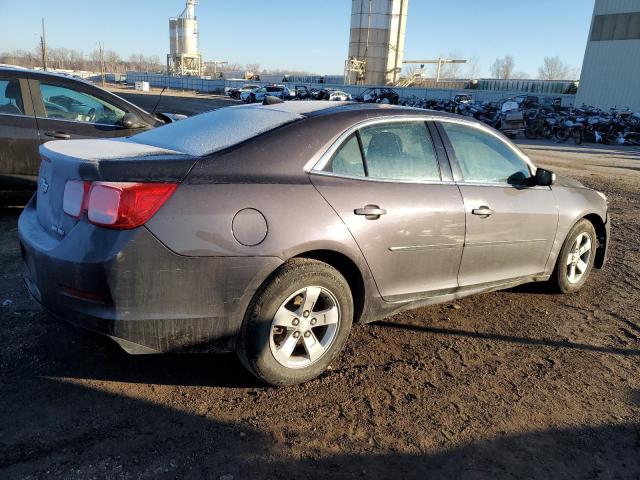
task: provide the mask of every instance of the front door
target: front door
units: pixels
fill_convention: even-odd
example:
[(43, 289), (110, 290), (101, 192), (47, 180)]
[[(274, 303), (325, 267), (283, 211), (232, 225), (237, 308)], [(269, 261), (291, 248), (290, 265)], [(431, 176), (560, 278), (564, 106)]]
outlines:
[(0, 77), (0, 190), (7, 192), (24, 191), (31, 192), (38, 172), (38, 157), (39, 135), (29, 93), (27, 80), (14, 76)]
[(37, 115), (38, 126), (42, 142), (59, 139), (72, 139), (110, 137), (120, 137), (135, 134), (136, 130), (123, 128), (121, 121), (126, 112), (121, 108), (97, 96), (83, 91), (71, 84), (50, 80), (34, 81), (31, 84)]
[(311, 175), (312, 182), (345, 222), (367, 261), (382, 297), (389, 301), (423, 298), (427, 296), (452, 291), (457, 288), (457, 274), (463, 247), (465, 224), (464, 205), (457, 186), (453, 182), (443, 181), (437, 156), (424, 121), (401, 121), (364, 126), (347, 138), (321, 172)]
[(496, 134), (467, 124), (442, 121), (440, 125), (445, 137), (455, 176), (464, 199), (466, 220), (466, 231), (465, 242), (458, 280), (461, 287), (477, 285), (533, 276), (544, 272), (555, 236), (558, 220), (558, 209), (550, 187), (533, 186), (531, 180), (533, 167), (526, 161), (524, 156)]

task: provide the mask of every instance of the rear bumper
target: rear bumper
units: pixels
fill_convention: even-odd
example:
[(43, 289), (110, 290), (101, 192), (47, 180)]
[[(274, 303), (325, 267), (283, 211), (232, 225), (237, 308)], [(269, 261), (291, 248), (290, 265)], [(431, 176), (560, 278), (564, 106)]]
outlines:
[[(273, 257), (185, 257), (171, 252), (144, 227), (128, 231), (119, 231), (100, 228), (85, 221), (79, 222), (61, 242), (53, 241), (38, 222), (33, 200), (25, 209), (19, 220), (19, 233), (24, 266), (25, 282), (31, 294), (50, 313), (73, 324), (112, 337), (129, 353), (145, 353), (183, 351), (229, 351), (233, 349), (247, 307), (256, 289), (283, 261)], [(91, 294), (92, 298), (85, 298), (76, 292)]]

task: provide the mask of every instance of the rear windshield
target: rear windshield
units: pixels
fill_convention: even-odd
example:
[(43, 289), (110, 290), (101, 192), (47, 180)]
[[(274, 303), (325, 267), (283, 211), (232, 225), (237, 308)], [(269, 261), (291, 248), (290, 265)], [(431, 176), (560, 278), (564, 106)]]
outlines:
[(247, 106), (243, 105), (218, 109), (132, 136), (131, 140), (139, 143), (176, 151), (195, 156), (204, 156), (227, 148), (285, 124), (303, 118), (302, 116), (294, 113), (253, 106)]

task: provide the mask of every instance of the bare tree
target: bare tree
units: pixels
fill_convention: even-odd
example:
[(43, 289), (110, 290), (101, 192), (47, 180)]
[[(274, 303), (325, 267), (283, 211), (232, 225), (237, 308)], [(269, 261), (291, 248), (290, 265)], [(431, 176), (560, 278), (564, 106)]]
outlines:
[(512, 55), (505, 55), (505, 57), (496, 59), (490, 70), (493, 77), (499, 79), (509, 79), (513, 77), (514, 70), (515, 66), (515, 61)]
[(245, 65), (246, 70), (257, 74), (261, 73), (261, 68), (260, 64), (256, 63), (250, 63)]
[(569, 67), (563, 63), (559, 57), (555, 56), (556, 57), (545, 57), (543, 64), (538, 71), (538, 78), (544, 80), (566, 80), (569, 76)]
[(476, 55), (472, 55), (469, 59), (467, 63), (467, 77), (471, 79), (475, 79), (479, 76), (480, 72), (479, 57)]
[(581, 66), (573, 66), (575, 67), (571, 67), (569, 75), (570, 75), (571, 79), (577, 80), (578, 79), (581, 77)]
[[(441, 78), (450, 79), (457, 79), (462, 76), (461, 71), (461, 64), (457, 63), (446, 63), (442, 66), (441, 73)], [(444, 57), (442, 58), (457, 59), (461, 56), (459, 52), (451, 52), (448, 57)]]
[(114, 73), (123, 73), (119, 71), (122, 69), (122, 60), (120, 56), (116, 52), (112, 50), (106, 50), (104, 53), (104, 59), (105, 67), (106, 71)]
[(409, 64), (404, 67), (402, 76), (406, 78), (413, 78), (418, 70), (418, 65), (413, 64)]
[(512, 55), (506, 55), (504, 58), (504, 64), (503, 77), (504, 79), (508, 79), (512, 78), (515, 67), (515, 61)]

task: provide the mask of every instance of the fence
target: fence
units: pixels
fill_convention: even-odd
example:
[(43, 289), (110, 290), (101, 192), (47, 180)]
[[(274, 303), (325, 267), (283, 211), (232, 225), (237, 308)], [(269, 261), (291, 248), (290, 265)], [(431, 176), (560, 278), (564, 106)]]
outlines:
[[(271, 82), (238, 80), (208, 79), (196, 77), (177, 77), (146, 73), (134, 72), (127, 72), (127, 83), (132, 84), (138, 81), (148, 81), (151, 87), (164, 87), (197, 91), (202, 92), (221, 92), (226, 88), (237, 88), (248, 83), (259, 85), (269, 85)], [(410, 87), (395, 87), (393, 88), (403, 99), (416, 98), (431, 100), (443, 100), (452, 99), (455, 95), (463, 93), (471, 96), (476, 102), (493, 102), (521, 95), (532, 95), (526, 91), (504, 91), (465, 89), (445, 89)], [(355, 97), (360, 94), (370, 86), (336, 85), (313, 83), (298, 83), (292, 82), (287, 85), (305, 85), (309, 88), (335, 88), (346, 92)], [(561, 105), (566, 107), (574, 104), (576, 95), (562, 94), (536, 94), (542, 97), (561, 98)]]

